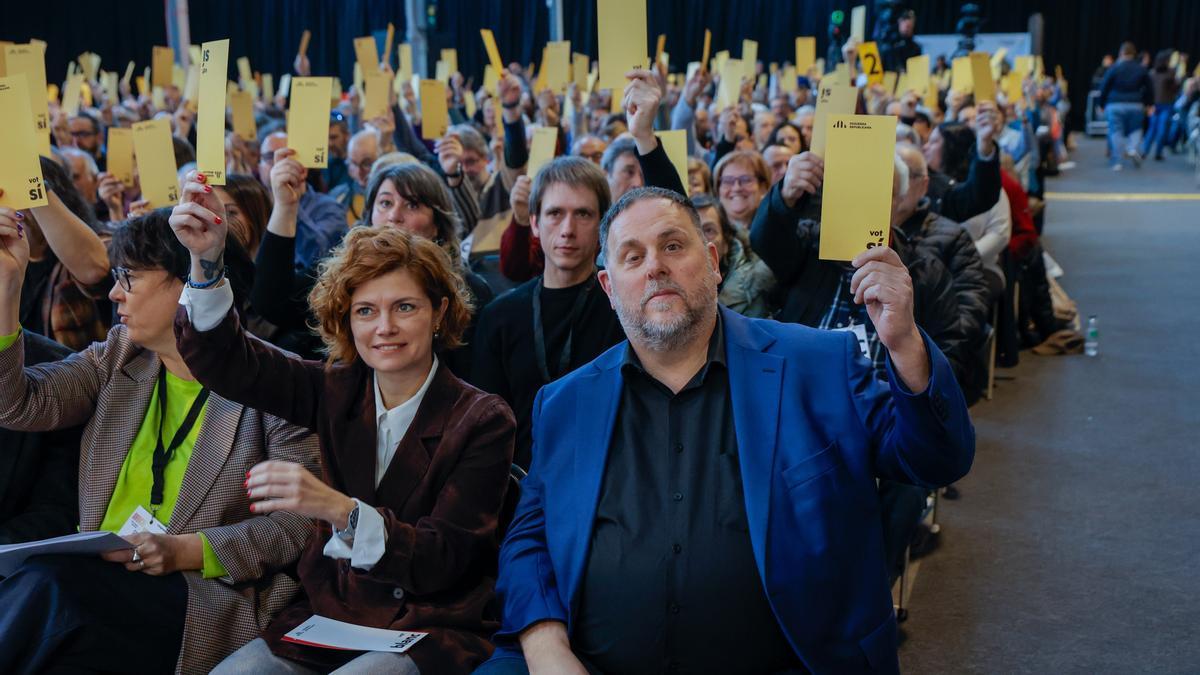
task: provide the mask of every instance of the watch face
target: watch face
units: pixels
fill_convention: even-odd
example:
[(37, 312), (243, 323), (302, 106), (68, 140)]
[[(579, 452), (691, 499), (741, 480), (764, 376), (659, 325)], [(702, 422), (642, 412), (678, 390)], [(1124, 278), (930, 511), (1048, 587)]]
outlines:
[(359, 514), (359, 508), (356, 504), (356, 507), (352, 511), (349, 517), (349, 530), (356, 530)]

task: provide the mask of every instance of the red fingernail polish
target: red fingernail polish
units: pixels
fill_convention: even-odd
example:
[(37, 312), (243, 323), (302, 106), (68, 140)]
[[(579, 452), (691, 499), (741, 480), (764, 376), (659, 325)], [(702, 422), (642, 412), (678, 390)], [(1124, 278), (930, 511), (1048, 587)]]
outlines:
[(222, 219), (219, 217), (214, 217), (214, 220), (215, 224), (220, 224), (222, 223)]
[(197, 181), (202, 183), (206, 182), (206, 178), (205, 174), (201, 173), (198, 173), (196, 179), (197, 177)]
[(212, 191), (212, 187), (205, 184), (204, 189), (205, 193), (211, 193)]
[(253, 512), (256, 511), (256, 504), (252, 504), (249, 506), (249, 510)]

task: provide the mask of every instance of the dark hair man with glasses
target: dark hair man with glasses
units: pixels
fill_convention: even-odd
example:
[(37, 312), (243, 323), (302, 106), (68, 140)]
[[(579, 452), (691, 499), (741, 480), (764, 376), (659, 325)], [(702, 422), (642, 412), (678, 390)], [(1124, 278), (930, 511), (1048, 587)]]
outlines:
[(106, 168), (106, 153), (103, 143), (101, 122), (93, 115), (86, 112), (82, 112), (68, 119), (69, 131), (75, 146), (91, 155), (94, 159), (99, 170), (103, 172)]

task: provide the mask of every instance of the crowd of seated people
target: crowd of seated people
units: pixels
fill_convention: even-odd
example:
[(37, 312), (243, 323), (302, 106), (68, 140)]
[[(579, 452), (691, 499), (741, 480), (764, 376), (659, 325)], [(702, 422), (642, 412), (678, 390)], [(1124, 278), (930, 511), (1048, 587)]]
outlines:
[[(824, 159), (811, 151), (817, 69), (784, 87), (779, 73), (739, 84), (736, 105), (717, 107), (717, 74), (630, 70), (624, 91), (537, 91), (529, 69), (513, 63), (493, 90), (469, 91), (461, 73), (449, 77), (450, 129), (437, 141), (422, 140), (420, 104), (405, 81), (382, 117), (363, 120), (354, 88), (330, 112), (328, 169), (306, 169), (288, 146), (285, 98), (255, 101), (256, 142), (226, 131), (227, 181), (211, 186), (195, 168), (196, 117), (170, 86), (160, 108), (124, 85), (115, 101), (96, 83), (94, 104), (69, 117), (52, 102), (53, 153), (41, 159), (50, 204), (22, 211), (0, 209), (0, 544), (95, 530), (117, 531), (141, 507), (165, 525), (165, 534), (130, 534), (131, 548), (94, 557), (38, 556), (0, 582), (0, 671), (120, 669), (132, 653), (152, 672), (357, 672), (657, 672), (675, 666), (721, 672), (890, 671), (897, 647), (890, 592), (910, 547), (928, 541), (921, 524), (931, 494), (965, 475), (974, 441), (966, 408), (984, 397), (994, 365), (1013, 366), (1024, 348), (1062, 354), (1082, 346), (1068, 310), (1055, 300), (1043, 246), (1046, 182), (1067, 158), (1061, 80), (1027, 77), (1018, 100), (979, 101), (943, 86), (933, 108), (915, 93), (863, 85), (857, 112), (898, 116), (889, 244), (847, 264), (819, 259)], [(181, 199), (173, 209), (149, 209), (140, 192), (106, 171), (106, 131), (160, 115), (171, 121)], [(314, 614), (365, 626), (429, 633), (406, 654), (336, 651), (289, 642), (282, 637)], [(833, 500), (867, 499), (871, 506), (797, 520), (826, 502), (777, 513), (773, 496), (803, 484)], [(708, 623), (709, 612), (737, 612), (746, 621), (734, 631), (754, 655), (695, 661), (700, 645), (730, 637)], [(529, 176), (530, 137), (539, 126), (558, 129), (555, 158)], [(687, 131), (686, 186), (654, 132)], [(1157, 97), (1196, 118), (1196, 79)], [(1173, 146), (1170, 120), (1157, 118), (1147, 149)], [(779, 463), (755, 465), (750, 448), (778, 443)], [(850, 389), (837, 402), (815, 395), (832, 381)], [(795, 569), (833, 579), (821, 590)], [(853, 78), (857, 44), (841, 52)], [(293, 72), (311, 74), (302, 55)], [(731, 579), (721, 591), (707, 577)]]

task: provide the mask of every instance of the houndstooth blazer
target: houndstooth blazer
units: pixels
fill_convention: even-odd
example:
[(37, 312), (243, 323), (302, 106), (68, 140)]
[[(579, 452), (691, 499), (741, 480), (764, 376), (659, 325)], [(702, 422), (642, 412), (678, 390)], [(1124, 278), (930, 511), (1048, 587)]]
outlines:
[[(187, 612), (177, 673), (207, 672), (230, 653), (258, 635), (276, 613), (291, 601), (300, 586), (284, 570), (294, 566), (313, 527), (310, 520), (282, 511), (263, 516), (252, 516), (244, 487), (246, 471), (267, 458), (297, 462), (319, 474), (318, 440), (311, 432), (215, 395), (209, 397), (205, 415), (168, 527), (170, 535), (203, 532), (228, 575), (220, 579), (204, 579), (199, 572), (183, 572), (188, 588)], [(111, 329), (106, 340), (58, 362), (25, 368), (22, 341), (0, 353), (0, 425), (17, 430), (44, 431), (85, 423), (79, 461), (79, 507), (81, 531), (94, 531), (100, 526), (125, 459), (148, 408), (160, 366), (158, 355), (131, 342), (123, 325)]]

